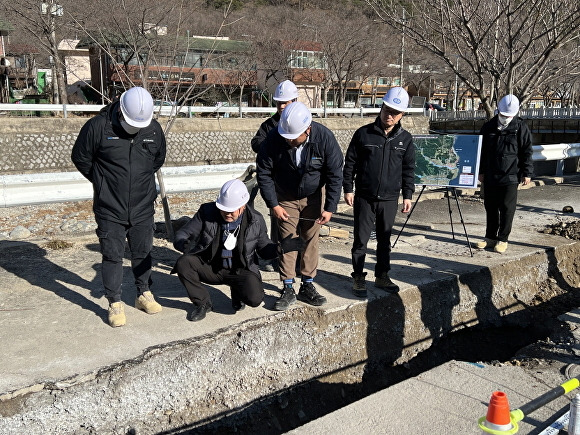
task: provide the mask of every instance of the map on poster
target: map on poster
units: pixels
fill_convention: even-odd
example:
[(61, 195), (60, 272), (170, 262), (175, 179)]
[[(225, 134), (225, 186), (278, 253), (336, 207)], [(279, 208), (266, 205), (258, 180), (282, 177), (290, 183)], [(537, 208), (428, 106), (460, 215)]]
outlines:
[(415, 184), (419, 185), (450, 187), (477, 188), (481, 146), (481, 136), (477, 135), (419, 135), (413, 137), (416, 150)]

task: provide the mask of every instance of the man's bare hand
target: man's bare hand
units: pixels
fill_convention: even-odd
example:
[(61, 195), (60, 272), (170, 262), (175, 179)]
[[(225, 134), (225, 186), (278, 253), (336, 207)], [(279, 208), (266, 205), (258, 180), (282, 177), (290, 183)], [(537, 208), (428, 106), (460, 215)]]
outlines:
[(408, 213), (411, 209), (412, 208), (412, 204), (410, 199), (404, 199), (403, 202), (403, 206), (401, 211), (404, 213)]
[(285, 210), (284, 208), (279, 205), (277, 205), (271, 209), (272, 214), (278, 219), (280, 220), (287, 221), (289, 217), (289, 215)]
[(323, 211), (321, 215), (316, 221), (316, 223), (321, 225), (325, 224), (331, 220), (332, 214), (331, 212)]
[(353, 206), (354, 200), (354, 193), (345, 193), (344, 195), (344, 199), (347, 205), (352, 206)]

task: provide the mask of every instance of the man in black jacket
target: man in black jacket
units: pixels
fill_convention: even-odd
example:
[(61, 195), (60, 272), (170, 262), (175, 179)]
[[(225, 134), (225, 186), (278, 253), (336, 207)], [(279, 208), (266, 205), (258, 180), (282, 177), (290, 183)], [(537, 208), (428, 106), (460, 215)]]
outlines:
[[(328, 222), (337, 208), (341, 190), (343, 157), (339, 146), (332, 132), (321, 124), (312, 121), (312, 116), (308, 108), (301, 102), (294, 102), (283, 109), (277, 129), (270, 131), (257, 156), (257, 176), (261, 194), (272, 215), (278, 219), (280, 239), (299, 236), (306, 242), (300, 264), (301, 286), (297, 297), (293, 288), (296, 272), (296, 252), (288, 252), (279, 257), (281, 279), (283, 283), (282, 295), (275, 305), (275, 310), (285, 310), (298, 299), (315, 306), (323, 305), (327, 299), (318, 293), (313, 284), (318, 265), (318, 242), (320, 226)], [(325, 191), (323, 202), (323, 187)]]
[(251, 145), (254, 152), (258, 153), (262, 144), (265, 140), (269, 132), (277, 127), (282, 112), (285, 107), (293, 102), (297, 101), (298, 95), (298, 90), (295, 84), (289, 80), (285, 80), (277, 85), (273, 98), (276, 102), (276, 113), (261, 124), (259, 129), (251, 141)]
[(134, 87), (124, 92), (118, 100), (102, 109), (99, 114), (91, 119), (82, 127), (72, 150), (72, 160), (79, 172), (92, 183), (94, 192), (93, 209), (98, 227), (96, 232), (99, 239), (102, 258), (101, 273), (106, 296), (109, 302), (108, 319), (110, 325), (114, 327), (123, 326), (126, 322), (123, 304), (121, 300), (121, 287), (123, 276), (122, 265), (126, 239), (131, 252), (131, 264), (137, 290), (136, 307), (150, 314), (158, 313), (163, 308), (155, 300), (150, 290), (151, 280), (151, 251), (153, 243), (154, 203), (157, 193), (154, 174), (164, 163), (166, 152), (166, 143), (163, 131), (158, 122), (153, 119), (153, 98), (144, 88)]
[(355, 132), (347, 150), (343, 174), (344, 199), (347, 204), (354, 207), (354, 238), (352, 250), (353, 280), (353, 293), (359, 297), (367, 297), (364, 269), (366, 250), (372, 229), (376, 226), (377, 247), (376, 252), (377, 260), (375, 268), (375, 286), (389, 292), (397, 292), (400, 288), (389, 278), (391, 245), (390, 238), (398, 206), (398, 198), (402, 189), (403, 197), (402, 213), (411, 211), (411, 200), (414, 187), (415, 150), (411, 134), (402, 128), (400, 121), (407, 107), (409, 98), (407, 93), (402, 87), (394, 87), (384, 96), (381, 111), (375, 122), (361, 127)]
[(520, 182), (525, 186), (530, 183), (533, 172), (532, 147), (531, 132), (521, 118), (517, 117), (519, 109), (519, 101), (516, 96), (509, 94), (501, 99), (498, 105), (498, 114), (483, 125), (480, 131), (482, 138), (482, 145), (479, 176), (479, 180), (483, 185), (484, 205), (486, 212), (486, 228), (485, 239), (475, 244), (478, 249), (493, 248), (495, 252), (502, 253), (506, 251), (517, 204), (517, 189)]
[[(203, 204), (193, 218), (188, 221), (175, 235), (174, 247), (179, 251), (184, 253), (177, 261), (172, 273), (176, 272), (194, 306), (186, 318), (191, 321), (201, 321), (213, 307), (209, 293), (202, 283), (213, 284), (227, 284), (231, 290), (232, 307), (236, 312), (248, 305), (256, 308), (264, 299), (264, 290), (257, 262), (257, 255), (267, 259), (277, 257), (279, 247), (267, 237), (265, 222), (260, 213), (247, 206), (250, 194), (242, 181), (235, 179), (227, 182), (223, 185), (215, 202)], [(280, 249), (297, 249), (300, 245), (299, 238), (294, 240), (284, 239)]]

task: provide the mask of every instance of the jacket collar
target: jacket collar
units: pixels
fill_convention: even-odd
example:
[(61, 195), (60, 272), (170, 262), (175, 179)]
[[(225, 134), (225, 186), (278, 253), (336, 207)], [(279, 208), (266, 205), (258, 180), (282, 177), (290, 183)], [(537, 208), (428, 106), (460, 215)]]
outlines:
[(381, 134), (386, 137), (393, 137), (399, 134), (400, 131), (402, 127), (400, 121), (398, 122), (397, 123), (389, 133), (390, 134), (386, 134), (384, 129), (382, 125), (382, 122), (379, 114), (375, 120), (374, 124), (373, 125), (374, 129)]
[(502, 130), (498, 130), (497, 126), (498, 124), (498, 115), (496, 114), (492, 119), (492, 124), (495, 131), (502, 133), (512, 133), (516, 132), (519, 128), (520, 123), (522, 119), (516, 116), (512, 119), (512, 120), (508, 125), (507, 127)]

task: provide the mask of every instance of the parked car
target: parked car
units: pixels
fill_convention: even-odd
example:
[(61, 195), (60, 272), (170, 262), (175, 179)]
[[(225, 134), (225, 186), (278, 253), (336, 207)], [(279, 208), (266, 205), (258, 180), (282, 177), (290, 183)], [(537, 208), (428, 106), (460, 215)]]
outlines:
[(176, 105), (176, 103), (172, 101), (163, 100), (154, 100), (154, 105), (157, 106), (172, 106)]

